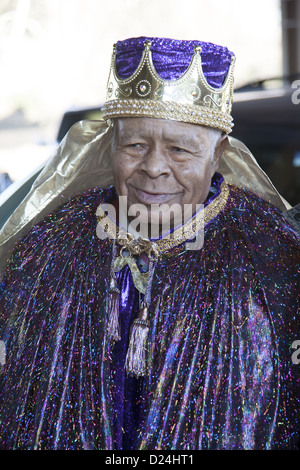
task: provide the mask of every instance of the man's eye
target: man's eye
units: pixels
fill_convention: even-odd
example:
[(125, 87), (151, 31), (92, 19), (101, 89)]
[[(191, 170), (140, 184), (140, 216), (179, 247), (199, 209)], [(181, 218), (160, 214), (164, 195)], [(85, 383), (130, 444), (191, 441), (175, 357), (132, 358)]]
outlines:
[(184, 149), (179, 147), (174, 146), (176, 147), (172, 147), (172, 150), (176, 153), (183, 153), (188, 152)]
[(133, 144), (129, 144), (128, 147), (133, 148), (141, 148), (142, 146), (142, 144), (138, 143), (131, 143)]

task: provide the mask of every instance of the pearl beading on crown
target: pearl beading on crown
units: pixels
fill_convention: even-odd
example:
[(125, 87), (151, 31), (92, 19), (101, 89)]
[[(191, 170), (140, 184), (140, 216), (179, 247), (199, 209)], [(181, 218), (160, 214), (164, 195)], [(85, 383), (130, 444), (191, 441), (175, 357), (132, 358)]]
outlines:
[(177, 80), (164, 80), (157, 73), (153, 64), (151, 50), (151, 41), (145, 41), (144, 50), (138, 68), (129, 78), (122, 79), (118, 76), (116, 68), (116, 48), (114, 47), (107, 89), (107, 99), (103, 108), (103, 119), (111, 119), (122, 117), (148, 117), (174, 120), (208, 126), (219, 129), (227, 133), (231, 132), (233, 125), (233, 120), (230, 114), (231, 110), (233, 94), (233, 74), (235, 59), (232, 57), (227, 76), (221, 88), (214, 88), (207, 83), (201, 65), (201, 46), (196, 46), (189, 66), (185, 73)]

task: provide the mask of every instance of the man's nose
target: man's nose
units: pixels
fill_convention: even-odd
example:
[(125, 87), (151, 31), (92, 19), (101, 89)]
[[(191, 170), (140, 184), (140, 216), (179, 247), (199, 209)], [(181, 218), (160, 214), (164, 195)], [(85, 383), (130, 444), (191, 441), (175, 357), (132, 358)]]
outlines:
[(144, 158), (140, 167), (140, 170), (146, 173), (149, 177), (153, 178), (157, 178), (161, 176), (168, 176), (172, 173), (168, 163), (167, 158), (163, 151), (158, 147), (151, 149)]

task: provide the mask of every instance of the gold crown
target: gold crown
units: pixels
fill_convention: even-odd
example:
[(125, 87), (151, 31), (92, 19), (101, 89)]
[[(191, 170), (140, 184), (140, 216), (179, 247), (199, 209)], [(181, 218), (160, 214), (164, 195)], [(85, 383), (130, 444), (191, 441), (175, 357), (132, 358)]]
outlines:
[(223, 85), (219, 88), (214, 88), (208, 84), (203, 73), (201, 62), (201, 46), (196, 46), (189, 66), (185, 72), (178, 80), (164, 80), (157, 73), (153, 64), (151, 50), (151, 41), (145, 41), (144, 50), (138, 68), (128, 79), (121, 79), (118, 75), (116, 68), (116, 46), (114, 46), (107, 88), (107, 100), (103, 107), (103, 119), (111, 119), (121, 117), (149, 117), (175, 120), (190, 123), (205, 125), (230, 133), (233, 126), (233, 120), (230, 114), (231, 110), (233, 94), (233, 75), (235, 58), (232, 57), (228, 73)]

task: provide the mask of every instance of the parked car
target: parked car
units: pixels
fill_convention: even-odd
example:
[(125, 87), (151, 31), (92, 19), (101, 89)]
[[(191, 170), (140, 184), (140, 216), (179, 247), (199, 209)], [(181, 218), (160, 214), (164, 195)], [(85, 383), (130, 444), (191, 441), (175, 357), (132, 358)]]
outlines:
[(298, 77), (291, 77), (266, 80), (250, 84), (236, 90), (232, 112), (235, 124), (232, 132), (233, 136), (243, 141), (251, 151), (262, 168), (270, 178), (282, 196), (293, 206), (300, 202), (300, 103), (292, 99), (296, 91), (292, 86)]
[(0, 193), (1, 193), (12, 184), (11, 178), (10, 177), (8, 173), (4, 172), (2, 173), (0, 173)]
[[(4, 191), (0, 193), (0, 230), (9, 217), (31, 189), (32, 185), (44, 167), (44, 164), (42, 164), (23, 179), (12, 183)], [(57, 146), (71, 127), (77, 122), (83, 120), (94, 120), (101, 119), (101, 106), (94, 107), (82, 108), (65, 112), (61, 120), (58, 130), (56, 140)]]
[[(300, 195), (300, 104), (293, 103), (292, 96), (295, 91), (292, 86), (297, 77), (282, 78), (282, 77), (255, 82), (235, 90), (234, 102), (232, 112), (235, 124), (231, 135), (243, 141), (254, 155), (260, 165), (270, 178), (283, 197), (293, 206), (299, 203)], [(40, 167), (24, 181), (15, 185), (13, 184), (0, 195), (0, 228), (29, 191), (33, 182), (43, 168)], [(57, 134), (57, 144), (61, 141), (68, 131), (76, 122), (87, 119), (96, 120), (101, 118), (101, 105), (67, 111), (63, 116)]]
[(58, 130), (57, 137), (57, 141), (59, 144), (69, 130), (76, 122), (84, 120), (100, 120), (102, 115), (101, 106), (93, 106), (95, 107), (79, 108), (81, 109), (70, 110), (64, 113)]

